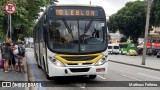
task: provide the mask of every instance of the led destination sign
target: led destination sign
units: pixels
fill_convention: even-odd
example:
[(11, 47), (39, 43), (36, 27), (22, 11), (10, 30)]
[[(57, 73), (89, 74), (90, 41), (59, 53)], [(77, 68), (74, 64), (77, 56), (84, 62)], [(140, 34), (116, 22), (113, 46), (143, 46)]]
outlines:
[(56, 10), (56, 15), (59, 16), (98, 16), (98, 11), (96, 10), (86, 10), (82, 9), (84, 10), (80, 9), (56, 9), (55, 12)]

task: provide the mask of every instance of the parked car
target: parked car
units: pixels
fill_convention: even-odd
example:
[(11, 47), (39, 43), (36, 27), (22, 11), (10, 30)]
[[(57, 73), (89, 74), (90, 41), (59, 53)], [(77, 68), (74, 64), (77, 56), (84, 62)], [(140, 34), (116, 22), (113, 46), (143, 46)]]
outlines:
[(160, 56), (160, 50), (157, 54), (157, 58), (159, 58)]
[(154, 55), (155, 52), (151, 49), (153, 48), (149, 48), (149, 50), (148, 48), (146, 54), (150, 56), (153, 55)]
[(138, 55), (137, 51), (132, 49), (130, 49), (127, 53), (127, 55), (134, 56)]
[(152, 49), (152, 53), (153, 55), (157, 55), (158, 52), (160, 52), (160, 49), (155, 48), (157, 49)]
[(119, 54), (120, 50), (119, 49), (119, 44), (108, 44), (108, 53), (111, 54)]

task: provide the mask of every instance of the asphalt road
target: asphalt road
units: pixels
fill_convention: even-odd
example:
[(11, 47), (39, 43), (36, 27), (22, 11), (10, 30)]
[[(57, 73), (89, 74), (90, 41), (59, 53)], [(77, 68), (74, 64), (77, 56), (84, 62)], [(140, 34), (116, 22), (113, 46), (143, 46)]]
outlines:
[[(79, 90), (83, 90), (81, 89), (90, 90), (112, 90), (160, 90), (160, 87), (143, 87), (144, 83), (143, 81), (150, 81), (146, 83), (149, 83), (153, 85), (160, 84), (160, 83), (154, 82), (155, 81), (160, 81), (160, 72), (156, 71), (150, 70), (143, 68), (132, 66), (121, 64), (110, 62), (109, 63), (109, 70), (107, 75), (106, 76), (102, 76), (98, 75), (96, 79), (92, 80), (90, 80), (86, 77), (69, 77), (57, 78), (53, 80), (47, 80), (44, 72), (42, 71), (44, 70), (39, 69), (33, 55), (34, 55), (33, 50), (28, 50), (27, 53), (28, 62), (29, 66), (33, 72), (34, 76), (34, 77), (36, 80), (37, 81), (44, 81), (41, 83), (45, 83), (46, 87), (42, 87), (38, 89), (41, 90)], [(135, 85), (142, 85), (141, 87), (124, 87), (126, 86), (130, 84)], [(115, 57), (119, 58), (118, 56)], [(122, 55), (121, 57), (123, 57)], [(138, 58), (137, 56), (136, 58)], [(125, 86), (123, 87), (121, 86)]]

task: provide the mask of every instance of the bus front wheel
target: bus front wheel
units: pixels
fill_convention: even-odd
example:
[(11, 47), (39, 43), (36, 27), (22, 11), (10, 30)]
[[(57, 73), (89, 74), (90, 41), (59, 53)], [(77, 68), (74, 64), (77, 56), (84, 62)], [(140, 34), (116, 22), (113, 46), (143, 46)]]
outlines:
[(39, 65), (38, 60), (38, 56), (36, 54), (36, 59), (38, 68), (40, 69), (43, 68)]
[(50, 77), (48, 77), (50, 76), (46, 73), (46, 77), (48, 80), (52, 80), (54, 78)]
[(37, 67), (41, 69), (41, 67), (39, 64), (36, 66), (39, 66)]
[(89, 75), (89, 79), (95, 79), (97, 75)]

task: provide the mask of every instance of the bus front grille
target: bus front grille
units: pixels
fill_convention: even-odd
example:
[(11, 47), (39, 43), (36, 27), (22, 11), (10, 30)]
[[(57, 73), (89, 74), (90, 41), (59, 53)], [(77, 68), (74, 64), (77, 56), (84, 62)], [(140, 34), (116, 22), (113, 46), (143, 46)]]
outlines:
[(68, 61), (87, 61), (95, 59), (97, 56), (60, 56), (63, 58)]
[(70, 71), (73, 72), (88, 72), (90, 68), (70, 68)]
[(69, 63), (66, 65), (78, 65), (78, 63)]

